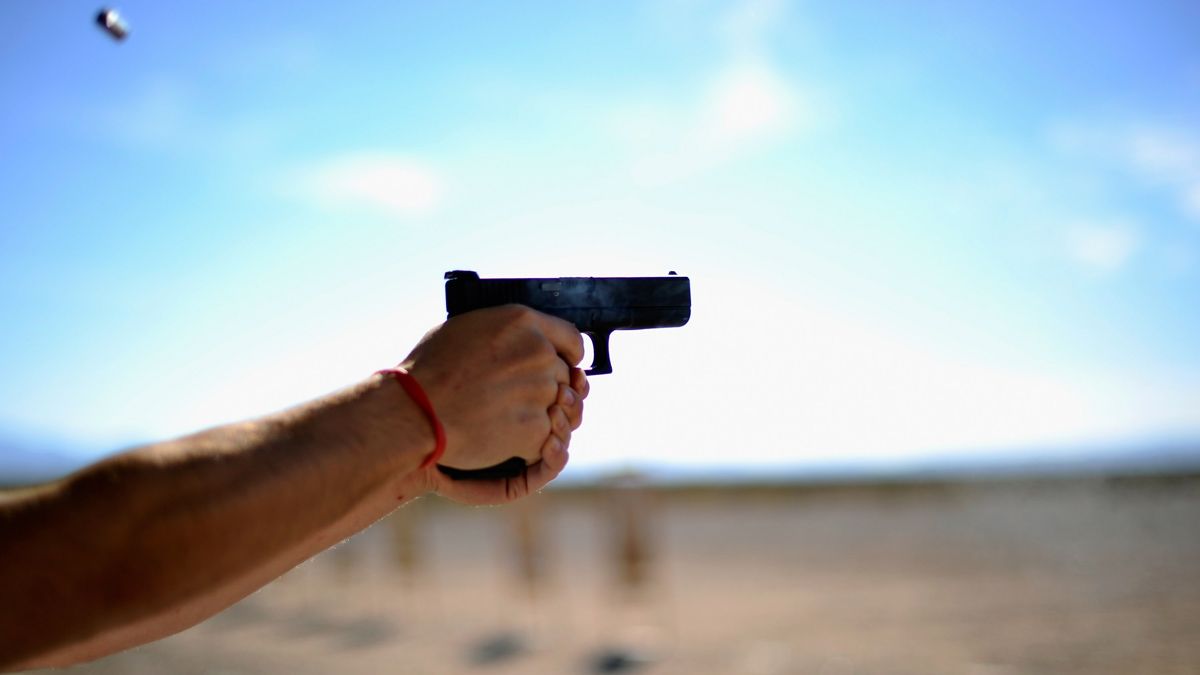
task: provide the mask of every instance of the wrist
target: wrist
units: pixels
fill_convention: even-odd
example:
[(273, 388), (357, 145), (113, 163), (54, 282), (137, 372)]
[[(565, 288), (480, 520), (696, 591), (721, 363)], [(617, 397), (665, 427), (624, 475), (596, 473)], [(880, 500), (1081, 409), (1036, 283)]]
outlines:
[(432, 467), (440, 460), (446, 449), (447, 439), (445, 430), (430, 399), (421, 383), (406, 369), (399, 367), (377, 371), (377, 374), (392, 378), (401, 385), (411, 401), (422, 411), (429, 423), (435, 439), (435, 449), (425, 457), (420, 465), (420, 469), (427, 469)]
[(405, 497), (414, 497), (429, 491), (424, 485), (427, 481), (420, 477), (427, 472), (420, 468), (424, 460), (436, 450), (437, 440), (426, 414), (393, 376), (376, 373), (361, 387), (361, 398), (365, 419), (359, 428), (361, 440), (382, 455), (387, 474), (394, 477), (393, 483)]

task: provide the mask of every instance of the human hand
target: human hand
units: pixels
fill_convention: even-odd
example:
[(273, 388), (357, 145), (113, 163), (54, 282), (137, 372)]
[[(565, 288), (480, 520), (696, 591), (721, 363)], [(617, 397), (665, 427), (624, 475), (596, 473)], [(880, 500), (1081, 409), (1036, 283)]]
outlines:
[(493, 466), (515, 456), (524, 459), (528, 465), (524, 473), (509, 479), (453, 481), (431, 466), (413, 475), (419, 490), (433, 490), (458, 501), (476, 504), (494, 504), (513, 500), (539, 490), (561, 472), (566, 463), (571, 432), (579, 426), (589, 386), (583, 371), (573, 366), (583, 358), (582, 337), (572, 324), (522, 306), (513, 305), (470, 312), (450, 320), (428, 333), (401, 365), (423, 386), (446, 430), (447, 445), (440, 464), (461, 469), (477, 469)]

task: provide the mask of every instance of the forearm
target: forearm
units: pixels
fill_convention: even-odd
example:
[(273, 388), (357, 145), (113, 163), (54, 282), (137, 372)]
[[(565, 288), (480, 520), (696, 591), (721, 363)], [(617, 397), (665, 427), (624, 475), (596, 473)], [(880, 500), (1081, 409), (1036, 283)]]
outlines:
[(486, 481), (452, 481), (421, 462), (436, 445), (429, 422), (396, 381), (380, 377), (316, 402), (277, 415), (131, 451), (101, 463), (59, 483), (19, 494), (0, 494), (0, 669), (65, 664), (90, 659), (179, 631), (228, 606), (306, 558), (369, 525), (405, 499), (432, 490), (459, 501), (476, 504), (502, 504), (539, 490), (565, 468), (571, 432), (579, 426), (588, 387), (583, 372), (573, 367), (583, 356), (582, 336), (568, 323), (515, 305), (472, 311), (431, 330), (402, 363), (427, 394), (445, 430), (444, 462), (449, 466), (478, 469), (520, 456), (530, 464), (520, 476)]
[(65, 663), (90, 658), (180, 630), (230, 605), (306, 558), (365, 527), (425, 487), (410, 478), (433, 444), (427, 421), (394, 382), (376, 379), (310, 404), (257, 421), (233, 425), (124, 453), (48, 489), (16, 512), (0, 511), (0, 584), (5, 584), (6, 605), (0, 623), (0, 665)]

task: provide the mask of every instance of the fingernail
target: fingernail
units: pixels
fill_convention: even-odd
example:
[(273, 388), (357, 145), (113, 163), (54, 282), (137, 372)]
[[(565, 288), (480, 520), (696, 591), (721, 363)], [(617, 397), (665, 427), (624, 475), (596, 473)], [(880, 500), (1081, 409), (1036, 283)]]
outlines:
[(564, 397), (567, 405), (572, 405), (576, 402), (577, 398), (576, 394), (570, 386), (566, 387)]

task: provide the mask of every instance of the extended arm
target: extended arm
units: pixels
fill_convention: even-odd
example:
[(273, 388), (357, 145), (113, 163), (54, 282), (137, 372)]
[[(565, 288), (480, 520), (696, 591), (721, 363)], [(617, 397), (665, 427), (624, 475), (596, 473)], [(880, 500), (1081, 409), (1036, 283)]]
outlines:
[(90, 659), (182, 630), (232, 604), (303, 560), (369, 525), (405, 500), (433, 490), (473, 503), (500, 503), (539, 489), (564, 467), (571, 430), (579, 425), (587, 383), (567, 362), (577, 363), (570, 327), (526, 310), (503, 308), (464, 316), (431, 333), (404, 363), (426, 389), (446, 427), (449, 441), (443, 461), (451, 465), (486, 465), (514, 455), (540, 458), (519, 478), (466, 486), (447, 481), (433, 469), (417, 469), (434, 444), (428, 421), (396, 382), (379, 376), (319, 400), (260, 420), (227, 426), (118, 455), (57, 483), (0, 498), (0, 668), (60, 665)]

